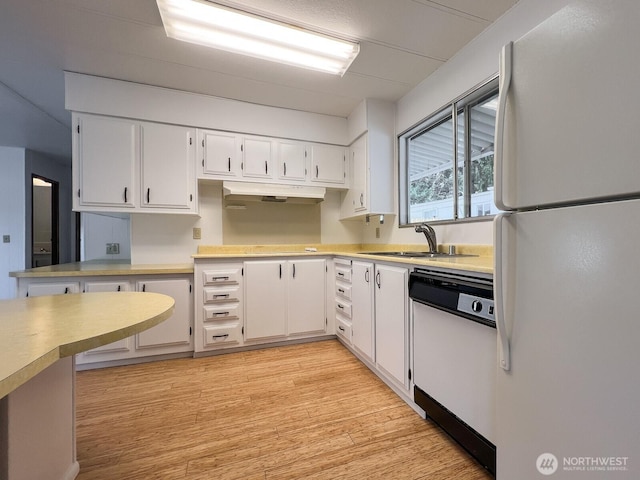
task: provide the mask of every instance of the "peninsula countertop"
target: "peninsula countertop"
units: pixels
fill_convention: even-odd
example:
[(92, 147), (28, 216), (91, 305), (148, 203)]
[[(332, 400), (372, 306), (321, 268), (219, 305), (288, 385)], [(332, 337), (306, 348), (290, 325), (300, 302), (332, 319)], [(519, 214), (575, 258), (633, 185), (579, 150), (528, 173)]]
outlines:
[(174, 308), (174, 301), (171, 297), (155, 293), (129, 292), (113, 293), (90, 293), (15, 299), (0, 301), (0, 398), (10, 393), (61, 358), (116, 341), (154, 326), (171, 316)]
[(8, 276), (19, 278), (56, 277), (101, 276), (130, 275), (149, 275), (172, 274), (193, 274), (193, 263), (165, 264), (132, 264), (124, 260), (109, 261), (107, 260), (91, 260), (89, 261), (75, 262), (28, 269), (10, 272)]

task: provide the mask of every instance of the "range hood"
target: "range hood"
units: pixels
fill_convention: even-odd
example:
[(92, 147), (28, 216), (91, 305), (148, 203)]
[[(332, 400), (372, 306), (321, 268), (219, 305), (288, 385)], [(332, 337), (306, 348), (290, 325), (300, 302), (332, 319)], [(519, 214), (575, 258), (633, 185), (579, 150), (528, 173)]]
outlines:
[(322, 187), (259, 183), (228, 181), (223, 181), (223, 195), (226, 201), (239, 202), (257, 202), (298, 203), (315, 204), (324, 200), (326, 189)]

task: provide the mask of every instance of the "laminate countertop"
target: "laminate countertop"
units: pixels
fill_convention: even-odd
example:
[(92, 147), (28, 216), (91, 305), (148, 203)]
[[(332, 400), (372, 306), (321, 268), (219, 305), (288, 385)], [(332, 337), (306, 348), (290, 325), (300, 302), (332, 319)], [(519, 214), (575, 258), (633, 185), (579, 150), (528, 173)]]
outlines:
[(113, 261), (101, 260), (90, 260), (92, 261), (75, 262), (28, 269), (10, 272), (8, 276), (19, 278), (58, 277), (91, 276), (139, 275), (182, 274), (193, 274), (193, 263), (167, 264), (132, 264), (122, 260)]
[[(323, 256), (337, 256), (381, 262), (382, 261), (414, 266), (433, 267), (467, 271), (493, 275), (493, 246), (477, 245), (456, 245), (456, 252), (472, 256), (426, 258), (381, 256), (373, 253), (388, 251), (426, 251), (426, 244), (314, 244), (309, 245), (295, 244), (282, 244), (280, 245), (201, 245), (192, 257), (195, 260), (211, 259), (216, 260), (225, 260), (253, 258), (304, 257)], [(11, 277), (22, 278), (43, 278), (95, 276), (183, 274), (193, 274), (194, 268), (193, 263), (174, 264), (132, 264), (121, 261), (111, 261), (98, 260), (94, 261), (77, 262), (9, 272)], [(441, 251), (448, 251), (448, 244), (440, 245)]]
[(24, 298), (0, 301), (0, 398), (10, 393), (61, 358), (116, 341), (152, 327), (170, 317), (174, 309), (174, 299), (168, 296), (155, 293), (129, 292), (108, 293), (88, 293)]
[[(426, 251), (426, 245), (421, 244), (315, 244), (313, 245), (256, 245), (202, 246), (198, 247), (198, 253), (191, 256), (196, 260), (216, 259), (221, 260), (235, 258), (325, 256), (348, 257), (354, 259), (365, 259), (378, 262), (382, 261), (422, 267), (434, 267), (474, 272), (493, 275), (493, 247), (489, 245), (456, 245), (456, 252), (470, 256), (424, 258), (407, 256), (401, 257), (382, 255), (375, 255), (379, 252), (400, 251)], [(448, 251), (449, 244), (438, 246), (444, 252)]]

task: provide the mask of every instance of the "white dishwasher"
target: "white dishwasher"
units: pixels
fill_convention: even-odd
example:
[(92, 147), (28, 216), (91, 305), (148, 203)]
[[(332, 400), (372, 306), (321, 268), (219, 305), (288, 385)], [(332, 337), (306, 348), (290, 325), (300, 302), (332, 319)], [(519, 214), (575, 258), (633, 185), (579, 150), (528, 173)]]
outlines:
[(417, 404), (425, 410), (426, 414), (467, 450), (491, 472), (495, 474), (495, 398), (497, 351), (497, 342), (493, 308), (493, 284), (491, 276), (481, 277), (463, 273), (416, 268), (410, 275), (409, 288), (413, 311), (414, 397)]

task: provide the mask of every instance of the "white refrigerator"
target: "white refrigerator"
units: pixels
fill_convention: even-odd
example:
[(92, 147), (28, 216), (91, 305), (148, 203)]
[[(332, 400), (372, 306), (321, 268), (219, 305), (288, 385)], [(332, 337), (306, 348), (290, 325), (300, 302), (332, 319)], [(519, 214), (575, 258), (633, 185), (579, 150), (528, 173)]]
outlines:
[(565, 7), (522, 38), (505, 46), (500, 59), (500, 99), (496, 125), (495, 186), (496, 205), (507, 212), (495, 218), (495, 293), (498, 334), (498, 359), (496, 420), (497, 480), (573, 479), (578, 480), (640, 480), (640, 0), (585, 0)]

